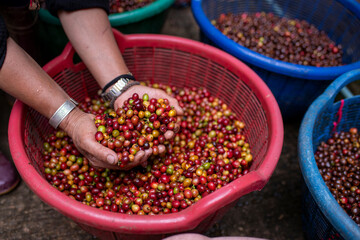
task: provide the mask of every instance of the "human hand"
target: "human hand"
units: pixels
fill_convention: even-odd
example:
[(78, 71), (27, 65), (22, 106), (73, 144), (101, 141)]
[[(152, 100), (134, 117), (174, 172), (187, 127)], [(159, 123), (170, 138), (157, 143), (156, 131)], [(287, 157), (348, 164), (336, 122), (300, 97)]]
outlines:
[(88, 159), (90, 163), (93, 167), (115, 169), (120, 169), (117, 164), (118, 160), (117, 154), (112, 150), (104, 146), (97, 142), (95, 138), (95, 134), (97, 130), (94, 123), (94, 115), (85, 113), (76, 108), (61, 122), (60, 126), (72, 139), (74, 144), (79, 151), (81, 153)]
[[(176, 111), (177, 115), (183, 115), (183, 111), (176, 99), (170, 96), (163, 90), (140, 85), (136, 85), (131, 87), (117, 98), (114, 104), (114, 108), (117, 109), (123, 106), (125, 101), (132, 97), (133, 93), (137, 93), (141, 98), (144, 94), (148, 94), (150, 99), (153, 98), (160, 99), (160, 98), (169, 100), (170, 106), (173, 106)], [(153, 154), (153, 150), (150, 148), (144, 151), (140, 151), (136, 153), (134, 160), (131, 164), (130, 168), (137, 165), (141, 164), (146, 165), (146, 160)], [(170, 139), (174, 137), (176, 132), (178, 131), (180, 127), (179, 124), (175, 124), (174, 130), (172, 131), (170, 130), (166, 131), (164, 135), (165, 139)], [(165, 152), (165, 145), (158, 145), (159, 154)]]

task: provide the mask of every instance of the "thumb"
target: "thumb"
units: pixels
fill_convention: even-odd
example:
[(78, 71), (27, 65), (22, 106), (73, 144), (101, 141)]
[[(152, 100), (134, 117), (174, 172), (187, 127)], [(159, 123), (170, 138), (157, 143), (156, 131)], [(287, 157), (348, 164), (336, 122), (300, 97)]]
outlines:
[(168, 99), (171, 106), (174, 106), (174, 108), (176, 111), (177, 115), (182, 115), (184, 114), (183, 110), (180, 106), (178, 102), (175, 98), (169, 97)]
[(90, 150), (87, 151), (92, 154), (94, 157), (100, 161), (107, 163), (111, 165), (116, 165), (118, 161), (117, 157), (118, 158), (116, 153), (112, 150), (104, 146), (97, 142), (93, 142), (88, 146)]

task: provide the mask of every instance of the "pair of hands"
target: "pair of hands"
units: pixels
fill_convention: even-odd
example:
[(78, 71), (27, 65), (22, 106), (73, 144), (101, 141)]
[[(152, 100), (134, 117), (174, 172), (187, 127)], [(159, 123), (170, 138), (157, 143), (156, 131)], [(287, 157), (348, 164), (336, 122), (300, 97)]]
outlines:
[[(100, 168), (105, 168), (123, 170), (128, 170), (141, 164), (146, 165), (146, 161), (152, 154), (152, 149), (150, 148), (144, 151), (137, 152), (133, 162), (129, 163), (125, 168), (120, 168), (117, 164), (118, 161), (116, 153), (112, 150), (103, 146), (95, 140), (95, 134), (97, 130), (94, 123), (94, 115), (85, 113), (78, 109), (74, 109), (63, 122), (61, 126), (66, 133), (71, 137), (76, 147), (89, 161), (92, 166)], [(146, 93), (148, 94), (150, 98), (167, 98), (176, 111), (178, 115), (182, 115), (183, 111), (179, 105), (177, 100), (171, 97), (162, 90), (139, 85), (132, 87), (125, 92), (115, 101), (114, 108), (117, 109), (123, 106), (124, 101), (131, 97), (135, 92), (141, 96)], [(170, 139), (174, 136), (176, 131), (180, 129), (177, 123), (173, 131), (167, 131), (164, 135), (166, 139)], [(163, 153), (165, 150), (165, 145), (158, 145), (159, 153)]]

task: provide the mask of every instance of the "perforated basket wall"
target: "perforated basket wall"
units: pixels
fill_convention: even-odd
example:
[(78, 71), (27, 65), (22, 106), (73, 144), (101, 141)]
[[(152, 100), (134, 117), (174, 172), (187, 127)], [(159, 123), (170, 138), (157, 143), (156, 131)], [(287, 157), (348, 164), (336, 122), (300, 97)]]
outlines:
[[(35, 111), (18, 102), (14, 106), (9, 125), (9, 131), (18, 132), (10, 137), (9, 141), (14, 160), (20, 174), (30, 187), (37, 194), (46, 202), (77, 222), (86, 230), (95, 235), (105, 239), (146, 239), (150, 234), (154, 238), (176, 233), (189, 231), (198, 232), (204, 231), (223, 215), (228, 208), (241, 196), (255, 190), (261, 189), (269, 179), (278, 161), (282, 147), (283, 135), (283, 126), (280, 112), (275, 100), (270, 91), (257, 75), (238, 60), (223, 52), (212, 47), (193, 41), (175, 37), (156, 35), (130, 35), (125, 37), (118, 32), (113, 31), (117, 40), (129, 69), (139, 81), (147, 81), (167, 84), (179, 87), (189, 86), (194, 87), (205, 87), (215, 96), (223, 99), (246, 125), (244, 133), (248, 138), (254, 158), (254, 162), (250, 173), (206, 197), (193, 206), (178, 213), (159, 216), (131, 216), (104, 211), (86, 206), (65, 196), (47, 183), (43, 177), (43, 170), (41, 156), (41, 147), (45, 137), (51, 130), (46, 119)], [(73, 64), (74, 49), (69, 44), (60, 56), (47, 64), (44, 68), (64, 89), (73, 98), (78, 101), (82, 101), (87, 96), (94, 97), (99, 87), (83, 63)], [(14, 153), (20, 151), (26, 154), (18, 156)], [(23, 170), (23, 164), (29, 165)], [(43, 195), (44, 188), (48, 194)]]
[[(357, 225), (346, 213), (340, 206), (332, 195), (322, 178), (316, 165), (314, 154), (318, 145), (323, 141), (327, 141), (331, 136), (334, 131), (348, 131), (352, 127), (360, 128), (360, 96), (356, 96), (348, 99), (343, 100), (343, 106), (341, 102), (333, 102), (336, 96), (344, 86), (352, 82), (360, 79), (360, 70), (354, 70), (341, 76), (332, 83), (323, 94), (317, 98), (306, 113), (301, 125), (299, 136), (299, 160), (304, 180), (303, 193), (303, 211), (304, 233), (310, 239), (360, 239), (360, 229)], [(334, 127), (334, 122), (338, 124)]]
[[(310, 105), (324, 90), (335, 78), (344, 73), (360, 67), (360, 46), (358, 43), (360, 24), (360, 3), (354, 0), (318, 0), (314, 1), (302, 0), (298, 1), (286, 0), (257, 0), (251, 1), (229, 0), (192, 0), (192, 11), (202, 33), (202, 40), (207, 43), (210, 43), (224, 50), (248, 64), (266, 83), (273, 93), (279, 105), (284, 118), (289, 119), (297, 118), (302, 116)], [(317, 28), (326, 32), (332, 40), (343, 46), (344, 54), (343, 60), (348, 65), (336, 67), (312, 67), (288, 63), (273, 59), (257, 53), (238, 44), (224, 35), (213, 26), (210, 21), (218, 18), (221, 13), (230, 13), (238, 14), (244, 12), (248, 12), (253, 13), (262, 11), (267, 12), (271, 12), (282, 17), (302, 19), (314, 24)]]
[(302, 184), (302, 221), (304, 234), (307, 239), (312, 239), (316, 240), (329, 239), (333, 240), (334, 239), (340, 240), (344, 239), (328, 220), (322, 212), (315, 201), (309, 190), (304, 182)]

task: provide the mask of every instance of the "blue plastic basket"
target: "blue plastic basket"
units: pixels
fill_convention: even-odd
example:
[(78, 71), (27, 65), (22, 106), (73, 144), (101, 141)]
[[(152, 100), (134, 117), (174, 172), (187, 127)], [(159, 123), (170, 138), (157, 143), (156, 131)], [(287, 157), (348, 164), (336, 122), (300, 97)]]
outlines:
[[(224, 50), (248, 64), (267, 84), (273, 93), (278, 102), (284, 118), (293, 118), (302, 116), (316, 97), (320, 95), (329, 84), (337, 77), (346, 72), (360, 67), (360, 46), (359, 42), (360, 36), (360, 4), (354, 0), (300, 0), (296, 1), (292, 0), (216, 0), (193, 0), (191, 5), (193, 14), (200, 28), (202, 36), (202, 40), (207, 43), (212, 44)], [(264, 56), (240, 45), (223, 34), (211, 24), (211, 20), (218, 18), (221, 13), (226, 13), (230, 12), (234, 14), (245, 12), (255, 13), (260, 11), (271, 12), (282, 17), (303, 19), (315, 25), (317, 28), (325, 31), (333, 41), (343, 46), (344, 54), (343, 60), (347, 65), (336, 67), (315, 67), (299, 65), (285, 62)]]
[[(335, 98), (344, 86), (352, 82), (360, 79), (360, 68), (342, 75), (330, 84), (324, 93), (317, 98), (311, 105), (305, 115), (301, 124), (298, 140), (298, 151), (300, 166), (304, 180), (303, 193), (303, 226), (305, 235), (309, 239), (360, 239), (360, 229), (341, 207), (333, 196), (323, 180), (318, 169), (314, 156), (317, 146), (323, 141), (327, 141), (331, 136), (334, 130), (334, 122), (337, 122), (336, 131), (348, 131), (352, 127), (360, 128), (360, 96), (356, 96), (343, 100), (343, 105), (340, 110), (340, 101), (334, 102)], [(341, 118), (339, 119), (338, 111), (342, 112)]]

